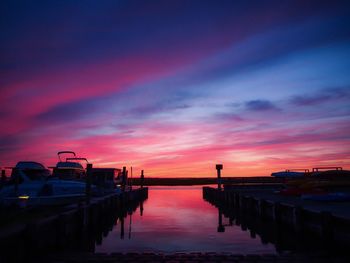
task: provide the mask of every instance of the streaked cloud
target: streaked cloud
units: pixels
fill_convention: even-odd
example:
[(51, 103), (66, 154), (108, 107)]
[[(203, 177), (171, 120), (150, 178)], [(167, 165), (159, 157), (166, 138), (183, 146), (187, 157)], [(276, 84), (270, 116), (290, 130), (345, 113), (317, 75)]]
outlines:
[(350, 119), (350, 74), (350, 36), (348, 28), (350, 13), (348, 3), (322, 3), (318, 1), (222, 2), (218, 4), (213, 1), (114, 1), (79, 3), (68, 2), (52, 3), (2, 1), (0, 10), (2, 19), (1, 27), (3, 36), (0, 46), (0, 83), (1, 87), (0, 118), (3, 127), (0, 131), (0, 166), (13, 165), (17, 160), (34, 159), (52, 165), (56, 160), (55, 153), (60, 150), (72, 149), (92, 160), (95, 165), (132, 166), (145, 169), (150, 176), (212, 176), (214, 162), (224, 162), (226, 175), (265, 175), (275, 170), (289, 167), (334, 164), (350, 168), (350, 138), (348, 134)]
[(277, 108), (274, 104), (267, 100), (253, 100), (245, 103), (246, 109), (250, 111), (278, 111), (281, 110)]

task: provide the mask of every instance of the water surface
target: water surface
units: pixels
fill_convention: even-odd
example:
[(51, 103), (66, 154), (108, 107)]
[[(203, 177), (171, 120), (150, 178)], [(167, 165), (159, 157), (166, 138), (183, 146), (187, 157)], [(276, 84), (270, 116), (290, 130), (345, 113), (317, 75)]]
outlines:
[[(102, 244), (96, 246), (95, 252), (102, 252), (106, 253), (119, 252), (152, 252), (163, 253), (186, 252), (219, 252), (242, 253), (276, 253), (275, 247), (271, 244), (262, 244), (258, 236), (253, 239), (248, 232), (235, 225), (225, 227), (225, 232), (218, 232), (218, 224), (219, 216), (218, 209), (203, 200), (201, 186), (172, 186), (166, 187), (162, 187), (149, 187), (149, 198), (134, 213), (123, 220), (118, 219), (117, 223), (109, 234), (102, 240)], [(228, 219), (223, 218), (223, 224), (228, 225)]]

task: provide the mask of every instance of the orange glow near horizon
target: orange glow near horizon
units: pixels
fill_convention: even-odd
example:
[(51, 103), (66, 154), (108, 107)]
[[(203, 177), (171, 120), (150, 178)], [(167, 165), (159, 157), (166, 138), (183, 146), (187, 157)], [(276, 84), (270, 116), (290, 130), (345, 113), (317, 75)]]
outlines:
[[(335, 141), (324, 139), (335, 134), (341, 137), (348, 130), (344, 124), (337, 124), (332, 132), (328, 130), (326, 134), (298, 135), (288, 134), (288, 130), (278, 129), (263, 132), (259, 130), (252, 130), (248, 132), (231, 132), (225, 129), (217, 130), (216, 125), (206, 124), (185, 124), (181, 126), (154, 123), (136, 127), (133, 133), (125, 135), (116, 134), (94, 135), (74, 139), (64, 138), (57, 140), (56, 131), (45, 137), (37, 137), (15, 153), (7, 155), (3, 166), (14, 166), (17, 161), (31, 160), (41, 162), (48, 166), (54, 166), (58, 160), (56, 154), (60, 150), (73, 150), (81, 157), (86, 157), (96, 167), (133, 167), (133, 176), (139, 176), (140, 170), (144, 170), (147, 177), (216, 177), (215, 164), (220, 163), (224, 164), (223, 176), (269, 176), (272, 172), (299, 168), (310, 169), (316, 166), (341, 166), (345, 169), (350, 169), (350, 158), (343, 140)], [(30, 147), (35, 144), (41, 147)], [(41, 152), (40, 149), (47, 149)]]

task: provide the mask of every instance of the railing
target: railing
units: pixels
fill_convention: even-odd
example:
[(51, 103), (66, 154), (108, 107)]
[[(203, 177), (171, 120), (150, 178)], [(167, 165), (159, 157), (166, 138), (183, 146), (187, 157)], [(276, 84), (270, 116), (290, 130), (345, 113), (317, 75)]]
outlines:
[(340, 171), (338, 170), (343, 170), (343, 168), (341, 167), (316, 167), (311, 170), (314, 172), (318, 172), (320, 170), (335, 170)]
[(286, 172), (289, 172), (302, 171), (305, 173), (309, 173), (311, 171), (308, 169), (296, 168), (298, 169), (287, 169)]

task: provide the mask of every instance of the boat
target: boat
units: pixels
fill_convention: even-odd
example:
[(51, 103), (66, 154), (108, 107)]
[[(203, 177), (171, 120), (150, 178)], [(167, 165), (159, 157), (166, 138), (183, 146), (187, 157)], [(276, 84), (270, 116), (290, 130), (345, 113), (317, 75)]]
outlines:
[(271, 173), (271, 176), (279, 178), (299, 178), (303, 177), (309, 173), (309, 170), (307, 169), (286, 169), (288, 170), (277, 172)]
[(68, 180), (58, 180), (60, 179), (50, 177), (50, 170), (40, 163), (32, 161), (19, 161), (12, 170), (10, 181), (0, 190), (0, 204), (7, 206), (8, 205), (18, 205), (22, 207), (44, 205), (61, 205), (83, 200), (86, 195), (86, 184), (83, 182)]
[(316, 167), (312, 169), (312, 171), (311, 176), (321, 179), (332, 179), (330, 180), (339, 179), (345, 179), (349, 180), (350, 178), (350, 171), (346, 170), (343, 170), (343, 168), (334, 166), (335, 167)]
[[(53, 177), (57, 177), (58, 179), (69, 180), (85, 180), (86, 174), (86, 169), (77, 161), (82, 161), (82, 160), (88, 163), (88, 160), (85, 158), (80, 158), (76, 157), (76, 153), (72, 151), (61, 151), (57, 153), (59, 161), (58, 162), (55, 167), (51, 167), (53, 170)], [(69, 154), (73, 156), (74, 157), (67, 157), (63, 162), (62, 157), (63, 154)]]
[[(72, 151), (61, 151), (57, 153), (59, 161), (53, 169), (53, 177), (61, 180), (86, 181), (87, 171), (81, 164), (80, 161), (84, 161), (88, 164), (87, 158), (77, 157), (76, 153)], [(121, 169), (113, 168), (91, 168), (92, 184), (96, 186), (96, 195), (102, 195), (113, 192), (120, 193), (121, 191), (120, 187), (121, 183)], [(73, 157), (66, 157), (64, 160), (63, 156), (68, 155)]]

